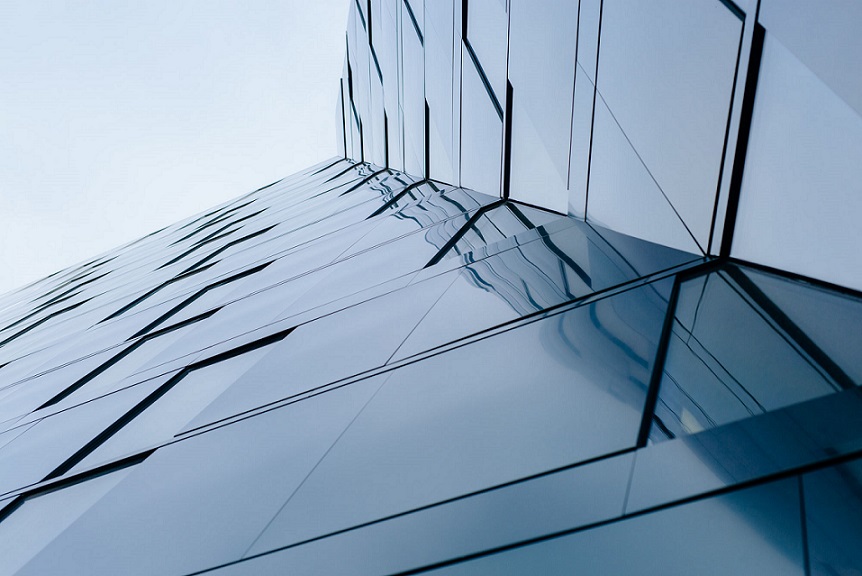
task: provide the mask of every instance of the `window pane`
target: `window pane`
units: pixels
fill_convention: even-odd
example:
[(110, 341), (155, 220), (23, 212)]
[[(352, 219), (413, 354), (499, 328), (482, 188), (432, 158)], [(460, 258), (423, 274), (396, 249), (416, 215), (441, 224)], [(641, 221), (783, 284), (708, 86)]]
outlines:
[(862, 243), (862, 228), (858, 224), (858, 216), (862, 211), (862, 173), (858, 159), (858, 150), (862, 149), (862, 118), (772, 36), (766, 33), (733, 244), (733, 256), (862, 290), (862, 269), (852, 264), (858, 261), (858, 248)]

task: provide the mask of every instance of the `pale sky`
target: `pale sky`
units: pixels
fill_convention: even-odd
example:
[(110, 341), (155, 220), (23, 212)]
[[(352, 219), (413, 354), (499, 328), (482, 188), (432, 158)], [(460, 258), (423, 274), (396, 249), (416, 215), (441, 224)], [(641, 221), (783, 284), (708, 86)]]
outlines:
[(345, 27), (349, 0), (86, 0), (0, 0), (0, 290), (1, 294), (336, 155), (335, 109), (345, 46)]

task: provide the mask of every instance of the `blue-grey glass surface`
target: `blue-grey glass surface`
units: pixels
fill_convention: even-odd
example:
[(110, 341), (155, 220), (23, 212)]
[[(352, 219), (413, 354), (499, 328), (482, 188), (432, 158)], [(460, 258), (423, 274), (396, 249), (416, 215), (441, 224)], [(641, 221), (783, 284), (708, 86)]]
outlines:
[(369, 63), (370, 71), (370, 103), (369, 130), (371, 134), (371, 148), (368, 155), (369, 161), (382, 166), (386, 165), (387, 155), (386, 128), (384, 95), (381, 75), (377, 73), (378, 69), (372, 56)]
[(9, 576), (15, 573), (103, 496), (127, 476), (131, 469), (127, 467), (62, 489), (26, 499), (11, 515), (0, 523), (0, 575)]
[(763, 49), (733, 244), (733, 256), (862, 290), (862, 275), (855, 264), (862, 236), (857, 218), (862, 211), (862, 192), (857, 151), (862, 147), (862, 117), (767, 31)]
[(795, 56), (858, 114), (862, 115), (862, 80), (856, 72), (856, 67), (862, 56), (862, 44), (859, 37), (859, 24), (862, 20), (862, 6), (851, 0), (837, 0), (827, 3), (811, 3), (800, 0), (762, 0), (759, 9), (758, 18), (771, 34), (783, 43)]
[(650, 241), (693, 253), (699, 253), (700, 249), (691, 234), (650, 173), (613, 116), (599, 93), (595, 102), (587, 195), (587, 220), (601, 226)]
[(526, 0), (359, 0), (348, 3), (343, 76), (333, 87), (341, 119), (339, 154), (75, 266), (0, 296), (0, 574), (396, 574), (432, 572), (642, 574), (860, 574), (859, 458), (862, 453), (862, 376), (855, 156), (862, 96), (858, 73), (860, 9), (847, 1), (745, 0), (530, 2)]
[(403, 114), (405, 165), (404, 169), (407, 173), (419, 176), (425, 176), (425, 97), (424, 48), (418, 34), (413, 25), (408, 12), (405, 8), (401, 13), (402, 47), (402, 71), (403, 75), (402, 86), (404, 99), (401, 106)]
[(444, 258), (450, 258), (470, 253), (477, 249), (495, 245), (502, 240), (556, 220), (560, 217), (553, 213), (508, 203), (483, 213), (478, 219), (476, 219), (446, 254)]
[(0, 449), (0, 460), (4, 464), (0, 468), (0, 495), (41, 481), (144, 397), (149, 391), (145, 385), (125, 390), (38, 421), (12, 440)]
[(505, 99), (507, 73), (508, 27), (509, 19), (507, 2), (503, 0), (473, 0), (467, 3), (467, 39), (475, 52), (495, 95), (499, 102), (503, 103)]
[[(499, 196), (501, 192), (501, 182), (503, 134), (503, 120), (498, 114), (475, 66), (466, 51), (462, 51), (461, 102), (461, 132), (460, 185), (490, 195)], [(497, 0), (484, 0), (489, 3)]]
[(810, 563), (810, 572), (813, 576), (842, 575), (850, 575), (862, 572), (862, 549), (858, 544), (862, 539), (862, 493), (859, 486), (862, 481), (862, 462), (856, 460), (803, 476), (806, 524)]
[[(663, 318), (663, 306), (646, 286), (535, 322), (396, 370), (280, 512), (251, 550), (258, 553), (270, 548), (315, 537), (482, 489), (632, 447), (636, 441), (651, 367)], [(544, 366), (542, 379), (531, 379), (533, 366)]]
[(454, 106), (458, 104), (454, 88), (453, 71), (456, 57), (460, 58), (460, 53), (455, 52), (454, 8), (453, 0), (433, 0), (425, 3), (424, 47), (425, 51), (425, 95), (429, 108), (429, 148), (428, 153), (430, 178), (446, 182), (457, 182), (455, 155), (455, 140), (459, 135), (455, 128)]
[(105, 463), (170, 440), (217, 397), (270, 351), (271, 345), (189, 372), (152, 405), (134, 418), (115, 434), (108, 438), (76, 465), (75, 469), (82, 470)]
[(601, 15), (602, 0), (581, 0), (578, 5), (577, 54), (577, 63), (586, 74), (588, 83), (594, 86), (599, 44), (599, 35)]
[(568, 172), (577, 35), (578, 7), (576, 3), (556, 2), (532, 2), (528, 0), (514, 0), (510, 7), (508, 78), (513, 88), (510, 198), (566, 213), (568, 202)]
[(373, 299), (298, 327), (281, 342), (275, 345), (270, 353), (230, 386), (227, 390), (190, 422), (186, 429), (193, 429), (238, 413), (292, 397), (384, 365), (407, 336), (451, 283), (453, 278), (441, 277), (425, 283), (393, 292), (381, 298)]
[[(126, 478), (41, 551), (17, 574), (85, 573), (95, 575), (122, 574), (185, 574), (240, 558), (282, 504), (288, 498), (379, 387), (380, 379), (371, 379), (162, 448), (135, 468)], [(110, 545), (92, 554), (92, 543), (102, 541), (110, 533)]]
[(626, 482), (633, 456), (628, 454), (555, 473), (428, 508), (270, 554), (265, 554), (214, 572), (219, 576), (246, 574), (280, 574), (286, 570), (313, 573), (347, 573), (355, 575), (394, 574), (567, 529), (617, 517), (625, 494)]
[(672, 440), (651, 445), (638, 453), (627, 503), (627, 512), (633, 512), (704, 494), (708, 492), (798, 469), (862, 450), (862, 422), (857, 416), (862, 406), (862, 392), (858, 387), (830, 395)]
[[(643, 275), (669, 268), (690, 259), (685, 253), (671, 251), (643, 241), (632, 239), (637, 245), (640, 269), (635, 271), (619, 250), (607, 242), (586, 224), (575, 222), (573, 226), (549, 234), (540, 232), (538, 238), (485, 258), (466, 258), (469, 262), (456, 276), (454, 282), (399, 349), (393, 359), (402, 359), (509, 321), (634, 280)], [(658, 298), (667, 297), (661, 292), (656, 292)]]
[[(859, 347), (858, 323), (862, 313), (862, 302), (774, 276), (729, 266), (726, 270), (684, 282), (681, 286), (673, 331), (669, 342), (652, 434), (654, 441), (692, 433), (858, 385), (862, 363), (848, 351)], [(823, 316), (804, 315), (814, 298), (819, 302)], [(796, 315), (807, 321), (803, 326), (793, 321)], [(774, 293), (780, 300), (769, 298)]]
[(593, 122), (593, 103), (595, 96), (595, 87), (579, 60), (575, 72), (575, 81), (573, 101), (571, 132), (571, 146), (567, 179), (569, 191), (568, 205), (567, 212), (575, 217), (584, 218), (586, 214), (587, 190)]
[[(399, 109), (400, 101), (401, 72), (399, 65), (400, 55), (398, 23), (400, 19), (398, 12), (401, 2), (397, 0), (383, 0), (372, 3), (381, 5), (377, 21), (379, 25), (379, 33), (373, 36), (374, 47), (380, 64), (383, 76), (385, 112), (387, 119), (387, 135), (389, 162), (389, 166), (398, 169), (404, 169), (404, 163), (401, 116)], [(377, 28), (373, 23), (372, 28)]]
[(467, 222), (466, 214), (405, 236), (383, 246), (361, 252), (317, 273), (320, 281), (316, 289), (307, 293), (282, 313), (281, 317), (287, 317), (297, 312), (327, 303), (404, 275), (418, 271), (441, 250), (453, 233)]
[[(680, 5), (672, 1), (630, 4), (619, 0), (602, 2), (598, 91), (613, 120), (655, 186), (671, 205), (702, 250), (706, 249), (710, 232), (742, 26), (742, 21), (722, 3), (715, 0), (697, 0)], [(599, 222), (611, 213), (636, 214), (640, 206), (629, 207), (624, 203), (626, 188), (594, 187), (591, 181), (589, 200), (598, 199), (602, 207), (593, 214)], [(616, 200), (598, 198), (605, 195), (616, 196)], [(619, 229), (637, 235), (636, 229)], [(653, 217), (652, 211), (641, 212)]]
[(111, 358), (117, 353), (117, 349), (109, 349), (72, 363), (44, 373), (38, 376), (7, 387), (0, 398), (0, 421), (6, 421), (12, 418), (22, 416), (35, 410), (71, 384), (92, 371)]
[(636, 575), (647, 573), (687, 576), (691, 574), (724, 576), (728, 574), (805, 575), (797, 484), (792, 479), (696, 502), (624, 521), (523, 547), (433, 571), (428, 574), (462, 575), (485, 574), (536, 574), (561, 575), (574, 573)]
[(744, 269), (745, 278), (751, 282), (753, 291), (759, 291), (787, 317), (787, 322), (795, 327), (816, 345), (836, 368), (845, 374), (847, 380), (857, 385), (862, 384), (862, 364), (857, 353), (862, 345), (862, 335), (858, 330), (862, 317), (862, 298), (804, 282), (793, 281), (777, 275), (750, 269)]

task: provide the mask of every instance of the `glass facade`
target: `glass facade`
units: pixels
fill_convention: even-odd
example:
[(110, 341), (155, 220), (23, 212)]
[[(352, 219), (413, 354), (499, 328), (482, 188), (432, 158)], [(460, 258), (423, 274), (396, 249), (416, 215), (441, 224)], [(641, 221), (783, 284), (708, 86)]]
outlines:
[(861, 574), (862, 529), (862, 306), (857, 169), (862, 86), (854, 66), (862, 55), (862, 12), (849, 2), (691, 0), (687, 2), (472, 0), (360, 0), (350, 4), (345, 65), (336, 103), (341, 155), (0, 298), (0, 575), (107, 574), (243, 576), (265, 574)]

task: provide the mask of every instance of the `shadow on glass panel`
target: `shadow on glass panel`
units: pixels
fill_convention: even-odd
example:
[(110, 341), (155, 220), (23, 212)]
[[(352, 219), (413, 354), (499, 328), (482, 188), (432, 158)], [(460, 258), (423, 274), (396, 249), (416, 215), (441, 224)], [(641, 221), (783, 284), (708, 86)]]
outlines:
[(802, 282), (735, 265), (727, 266), (679, 284), (678, 301), (668, 347), (650, 439), (657, 441), (693, 433), (853, 387), (862, 379), (862, 366), (857, 353), (862, 342), (859, 324), (862, 319), (862, 303), (859, 299)]
[(803, 480), (811, 576), (848, 576), (862, 574), (862, 523), (862, 459), (851, 462), (806, 475)]

